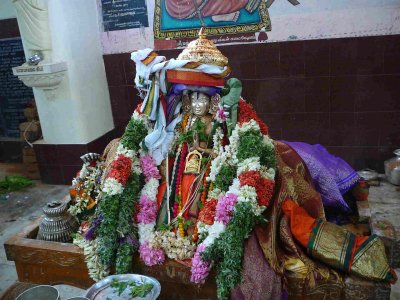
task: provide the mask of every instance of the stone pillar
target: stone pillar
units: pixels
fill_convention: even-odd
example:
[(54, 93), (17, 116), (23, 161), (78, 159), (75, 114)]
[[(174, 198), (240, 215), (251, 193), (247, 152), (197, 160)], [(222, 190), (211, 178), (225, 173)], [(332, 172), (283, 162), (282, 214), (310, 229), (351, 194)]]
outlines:
[[(56, 76), (58, 66), (63, 66), (63, 77), (57, 88), (49, 90), (39, 85), (32, 84), (42, 128), (43, 140), (34, 143), (34, 148), (38, 158), (42, 180), (48, 183), (69, 183), (81, 164), (79, 156), (87, 152), (101, 152), (111, 138), (114, 127), (107, 81), (106, 77), (100, 36), (98, 7), (96, 0), (13, 0), (17, 11), (17, 16), (26, 55), (30, 54), (36, 50), (43, 50), (45, 58), (37, 67), (43, 69), (56, 69), (54, 75), (50, 70), (49, 78)], [(37, 18), (41, 19), (33, 32), (27, 24), (33, 24)], [(40, 4), (41, 15), (34, 16), (35, 8)], [(30, 81), (37, 84), (39, 76)], [(21, 13), (22, 9), (26, 10), (33, 9), (28, 13)], [(34, 49), (36, 41), (39, 41), (38, 49)], [(46, 17), (49, 26), (44, 26)], [(46, 78), (47, 74), (41, 74), (42, 78)], [(47, 8), (47, 15), (43, 13)], [(40, 36), (35, 38), (32, 34)]]
[[(62, 84), (60, 92), (54, 100), (41, 99), (39, 106), (39, 113), (46, 114), (46, 118), (51, 120), (47, 125), (53, 129), (46, 131), (43, 127), (44, 139), (47, 143), (58, 144), (86, 144), (114, 128), (110, 101), (101, 45), (96, 0), (49, 0), (48, 6), (49, 10), (49, 21), (51, 32), (53, 61), (66, 61), (68, 66), (67, 78)], [(46, 127), (45, 123), (41, 126)]]
[(53, 91), (50, 98), (43, 90), (33, 87), (42, 128), (44, 141), (47, 144), (87, 144), (108, 132), (114, 127), (102, 53), (98, 20), (98, 8), (95, 0), (14, 0), (20, 29), (26, 54), (31, 54), (37, 50), (44, 51), (44, 63), (67, 62), (67, 72), (57, 89)]

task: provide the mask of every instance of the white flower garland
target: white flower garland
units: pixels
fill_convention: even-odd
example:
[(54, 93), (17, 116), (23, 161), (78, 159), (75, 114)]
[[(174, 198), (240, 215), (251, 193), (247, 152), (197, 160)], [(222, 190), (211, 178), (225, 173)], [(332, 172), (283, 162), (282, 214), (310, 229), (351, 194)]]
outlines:
[(261, 167), (260, 160), (260, 158), (258, 157), (251, 157), (244, 160), (237, 165), (238, 169), (237, 170), (237, 176), (238, 176), (242, 173), (248, 171), (259, 171)]
[(83, 249), (86, 263), (88, 270), (89, 275), (94, 281), (98, 281), (105, 277), (109, 275), (109, 269), (101, 263), (99, 258), (97, 255), (97, 240), (88, 241), (84, 239), (81, 235), (76, 235), (73, 241), (74, 244)]
[(159, 184), (159, 180), (154, 178), (151, 178), (144, 186), (142, 189), (141, 194), (146, 196), (152, 201), (156, 202), (156, 198), (158, 191)]
[[(260, 127), (254, 119), (240, 125), (237, 123), (229, 139), (230, 143), (219, 153), (220, 159), (216, 158), (211, 165), (209, 180), (214, 181), (220, 170), (223, 164), (229, 164), (233, 166), (237, 166), (237, 176), (233, 181), (227, 192), (217, 191), (213, 191), (209, 193), (209, 198), (214, 197), (220, 201), (225, 195), (229, 193), (237, 196), (237, 203), (246, 202), (250, 204), (252, 209), (252, 213), (256, 216), (260, 216), (267, 207), (258, 205), (256, 189), (249, 185), (240, 186), (239, 176), (244, 172), (251, 171), (260, 171), (261, 176), (266, 179), (274, 180), (275, 174), (275, 169), (260, 165), (260, 157), (251, 157), (240, 162), (236, 155), (240, 141), (240, 135), (248, 131), (252, 130), (260, 132)], [(217, 220), (215, 215), (214, 224), (206, 226), (198, 221), (197, 228), (200, 237), (206, 237), (201, 244), (199, 244), (196, 250), (196, 265), (192, 265), (192, 280), (197, 283), (201, 282), (197, 275), (199, 265), (204, 269), (207, 264), (201, 260), (200, 252), (213, 245), (216, 239), (225, 231), (227, 226)], [(274, 148), (273, 141), (267, 135), (263, 135), (263, 143), (269, 147)], [(202, 271), (203, 276), (207, 274)], [(235, 210), (236, 204), (233, 209)]]
[(117, 180), (114, 178), (108, 177), (110, 178), (106, 178), (102, 191), (105, 194), (109, 195), (109, 196), (121, 194), (123, 192), (124, 188), (122, 184)]
[(125, 146), (121, 143), (120, 142), (117, 148), (116, 154), (116, 158), (118, 155), (122, 155), (126, 157), (130, 158), (130, 160), (133, 160), (137, 155), (134, 150), (130, 150), (124, 147)]
[(147, 241), (148, 242), (150, 243), (154, 238), (155, 233), (154, 230), (156, 224), (157, 223), (153, 222), (148, 224), (140, 223), (139, 222), (138, 226), (139, 243), (144, 245)]
[(177, 237), (176, 233), (169, 231), (158, 231), (154, 233), (154, 238), (150, 242), (150, 247), (157, 249), (163, 249), (168, 258), (173, 259), (177, 259), (181, 260), (190, 259), (193, 257), (196, 246), (192, 241), (190, 237), (186, 237), (182, 238), (178, 235)]

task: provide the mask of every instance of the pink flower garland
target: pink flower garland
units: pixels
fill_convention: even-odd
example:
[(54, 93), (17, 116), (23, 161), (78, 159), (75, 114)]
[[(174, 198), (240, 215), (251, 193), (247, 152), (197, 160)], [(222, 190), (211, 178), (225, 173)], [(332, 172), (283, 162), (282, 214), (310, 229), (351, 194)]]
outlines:
[(192, 260), (191, 275), (191, 280), (192, 282), (197, 284), (204, 283), (204, 282), (208, 275), (211, 267), (209, 263), (201, 259), (201, 253), (205, 250), (206, 246), (204, 244), (200, 244), (197, 248)]
[(151, 266), (158, 264), (162, 264), (164, 262), (165, 258), (165, 257), (164, 253), (162, 249), (156, 249), (149, 247), (148, 242), (142, 243), (139, 248), (140, 258), (144, 261), (146, 265)]
[(220, 198), (217, 204), (216, 210), (215, 221), (222, 222), (225, 226), (229, 223), (232, 213), (234, 207), (237, 202), (238, 196), (234, 194), (230, 193), (228, 193), (224, 196), (220, 197)]
[(147, 155), (140, 158), (140, 163), (143, 174), (145, 177), (146, 182), (150, 180), (151, 178), (160, 179), (161, 179), (161, 177), (159, 173), (159, 171), (155, 165), (154, 159), (149, 155)]
[(162, 249), (152, 248), (149, 244), (152, 237), (152, 231), (154, 231), (155, 222), (157, 217), (157, 201), (153, 194), (149, 192), (149, 187), (158, 189), (159, 183), (158, 181), (161, 177), (158, 169), (153, 158), (148, 155), (141, 157), (140, 162), (141, 168), (144, 175), (146, 183), (142, 190), (142, 194), (139, 203), (139, 211), (136, 217), (138, 222), (140, 239), (142, 242), (139, 248), (140, 258), (144, 261), (146, 265), (151, 266), (163, 263), (166, 258)]
[(139, 207), (139, 212), (137, 215), (137, 221), (140, 223), (147, 224), (151, 224), (149, 223), (154, 222), (157, 216), (157, 203), (153, 201), (150, 200), (146, 195), (142, 195), (140, 198)]
[[(191, 274), (191, 281), (198, 284), (204, 282), (209, 273), (210, 269), (210, 264), (206, 261), (201, 258), (201, 253), (205, 250), (206, 246), (204, 244), (200, 244), (197, 248), (192, 261)], [(231, 218), (234, 207), (236, 205), (238, 197), (236, 194), (228, 193), (224, 196), (220, 197), (216, 208), (215, 221), (220, 222), (227, 226)]]

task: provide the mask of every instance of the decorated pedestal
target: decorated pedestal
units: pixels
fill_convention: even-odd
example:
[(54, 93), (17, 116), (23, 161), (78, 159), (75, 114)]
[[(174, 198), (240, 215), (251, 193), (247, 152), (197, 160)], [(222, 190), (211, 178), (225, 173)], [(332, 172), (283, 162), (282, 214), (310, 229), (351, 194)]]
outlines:
[[(83, 250), (77, 246), (70, 243), (62, 243), (39, 240), (35, 239), (37, 234), (42, 217), (33, 222), (21, 232), (11, 238), (4, 244), (6, 251), (7, 259), (15, 262), (17, 272), (19, 281), (38, 284), (66, 284), (85, 289), (89, 288), (94, 282), (89, 276), (84, 257)], [(160, 299), (216, 299), (216, 290), (215, 279), (212, 273), (204, 285), (200, 287), (190, 283), (190, 268), (171, 260), (166, 261), (163, 265), (150, 267), (147, 266), (135, 255), (133, 271), (135, 273), (148, 275), (157, 278), (160, 282), (162, 287), (161, 292)]]
[[(35, 239), (42, 218), (34, 221), (21, 232), (9, 239), (5, 244), (7, 259), (15, 262), (19, 282), (39, 284), (66, 284), (85, 289), (89, 288), (94, 282), (89, 276), (84, 259), (83, 250), (73, 244), (43, 241)], [(134, 272), (155, 277), (161, 284), (161, 294), (159, 299), (216, 299), (216, 287), (214, 274), (211, 274), (205, 284), (200, 287), (190, 282), (190, 268), (171, 260), (166, 261), (163, 265), (150, 267), (146, 266), (136, 255), (134, 261)], [(336, 283), (318, 285), (311, 289), (305, 289), (300, 281), (294, 278), (290, 279), (289, 294), (290, 299), (304, 299), (305, 295), (309, 299), (355, 299), (359, 300), (376, 299), (390, 299), (390, 285), (386, 283), (376, 283), (349, 276), (345, 280), (341, 286)]]

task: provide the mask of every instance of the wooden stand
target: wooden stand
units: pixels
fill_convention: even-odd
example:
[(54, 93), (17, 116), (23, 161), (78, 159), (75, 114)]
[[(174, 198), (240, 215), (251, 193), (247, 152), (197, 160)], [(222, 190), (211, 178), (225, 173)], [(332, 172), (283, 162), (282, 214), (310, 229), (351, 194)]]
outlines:
[[(82, 248), (69, 243), (61, 243), (36, 240), (40, 218), (27, 227), (20, 233), (9, 239), (5, 244), (7, 259), (15, 262), (19, 281), (38, 284), (66, 284), (85, 289), (89, 288), (95, 282), (89, 278)], [(190, 268), (171, 260), (167, 260), (163, 265), (148, 267), (135, 255), (134, 260), (134, 266), (133, 273), (148, 275), (157, 278), (162, 286), (160, 299), (216, 299), (216, 291), (215, 274), (211, 273), (205, 284), (201, 286), (196, 286), (190, 282)], [(305, 289), (302, 280), (291, 278), (288, 289), (290, 299), (355, 299), (359, 300), (376, 299), (390, 299), (390, 285), (386, 283), (380, 283), (363, 280), (352, 276), (346, 276), (344, 284), (326, 283), (313, 289)]]
[[(19, 282), (26, 282), (38, 284), (67, 284), (84, 289), (88, 288), (95, 283), (89, 276), (84, 257), (83, 250), (75, 245), (68, 243), (62, 243), (43, 241), (35, 239), (41, 219), (40, 218), (27, 227), (21, 232), (11, 238), (4, 244), (6, 252), (7, 259), (15, 262)], [(157, 278), (160, 282), (162, 287), (161, 294), (159, 299), (216, 299), (216, 287), (214, 274), (211, 274), (205, 284), (200, 287), (195, 285), (190, 282), (190, 268), (171, 260), (166, 261), (163, 265), (150, 267), (141, 262), (138, 256), (135, 256), (133, 273), (143, 274)]]

